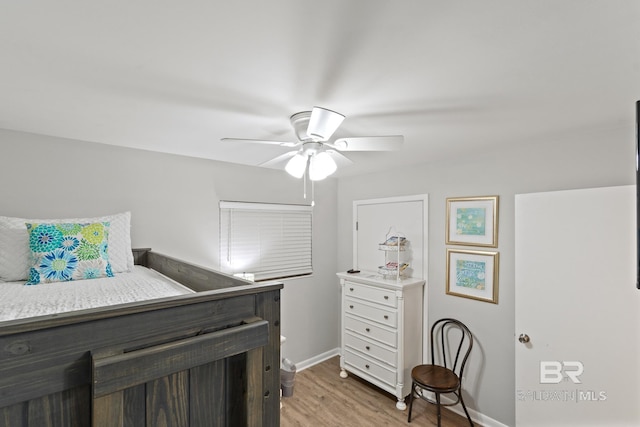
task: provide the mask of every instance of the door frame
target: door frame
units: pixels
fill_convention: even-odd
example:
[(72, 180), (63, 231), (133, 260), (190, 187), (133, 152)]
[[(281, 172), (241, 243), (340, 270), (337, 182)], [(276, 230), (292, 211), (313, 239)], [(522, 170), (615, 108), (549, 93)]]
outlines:
[(360, 200), (353, 201), (352, 218), (353, 242), (352, 241), (353, 253), (352, 265), (357, 265), (358, 261), (358, 256), (357, 217), (358, 207), (361, 206), (377, 204), (387, 204), (413, 202), (421, 202), (423, 207), (422, 212), (423, 216), (422, 221), (422, 275), (421, 279), (425, 280), (425, 285), (423, 288), (423, 311), (422, 315), (423, 343), (423, 359), (427, 353), (428, 341), (425, 337), (426, 331), (429, 331), (428, 318), (428, 294), (429, 290), (428, 271), (429, 266), (428, 261), (428, 223), (429, 211), (428, 194), (416, 194), (418, 195), (401, 196)]
[[(353, 229), (352, 240), (353, 254), (352, 265), (357, 265), (358, 260), (357, 213), (359, 206), (378, 204), (386, 204), (412, 202), (423, 202), (422, 238), (423, 270), (423, 275), (422, 279), (427, 280), (428, 276), (428, 194), (419, 194), (417, 195), (392, 197), (360, 200), (353, 201), (352, 218)], [(425, 285), (425, 295), (427, 288)]]

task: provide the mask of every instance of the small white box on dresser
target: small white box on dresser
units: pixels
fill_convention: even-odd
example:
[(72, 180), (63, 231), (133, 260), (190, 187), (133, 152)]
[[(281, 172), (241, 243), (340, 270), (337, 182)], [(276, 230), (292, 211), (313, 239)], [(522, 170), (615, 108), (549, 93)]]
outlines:
[(423, 288), (426, 281), (415, 278), (385, 278), (379, 274), (371, 272), (349, 273), (338, 273), (342, 291), (340, 376), (346, 379), (348, 371), (390, 393), (396, 396), (398, 400), (396, 407), (401, 410), (407, 408), (404, 400), (411, 388), (411, 368), (422, 363)]

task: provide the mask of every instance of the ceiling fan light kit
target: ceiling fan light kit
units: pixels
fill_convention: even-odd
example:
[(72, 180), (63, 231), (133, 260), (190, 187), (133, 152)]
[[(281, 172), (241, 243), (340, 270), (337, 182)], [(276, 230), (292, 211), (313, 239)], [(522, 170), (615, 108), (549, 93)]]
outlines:
[(297, 153), (288, 161), (285, 167), (285, 171), (295, 178), (302, 178), (305, 172), (306, 167), (307, 163), (307, 157), (301, 154), (302, 153)]
[(309, 166), (309, 179), (313, 181), (321, 180), (334, 173), (337, 169), (337, 164), (326, 151), (323, 151), (322, 144), (315, 142), (306, 142), (298, 153), (295, 154), (287, 163), (285, 167), (285, 171), (295, 178), (303, 178), (308, 164)]
[(337, 168), (336, 162), (332, 159), (328, 153), (323, 151), (315, 154), (309, 158), (309, 179), (313, 181), (323, 180), (324, 179), (335, 172)]

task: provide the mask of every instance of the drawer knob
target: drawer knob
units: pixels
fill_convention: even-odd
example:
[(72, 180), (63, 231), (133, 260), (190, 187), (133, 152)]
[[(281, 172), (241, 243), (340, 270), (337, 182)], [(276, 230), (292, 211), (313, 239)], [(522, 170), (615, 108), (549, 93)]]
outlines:
[(367, 364), (365, 365), (366, 369), (370, 369), (370, 366)]
[(365, 347), (368, 352), (370, 350), (370, 346), (367, 346)]
[(365, 328), (366, 332), (370, 332), (370, 328), (366, 328), (366, 330)]
[(352, 305), (349, 306), (351, 310), (352, 309), (355, 307)]
[(384, 319), (387, 320), (389, 319), (389, 316), (388, 315), (384, 315)]
[(385, 295), (384, 298), (386, 300), (390, 299), (389, 298), (389, 296)]
[(348, 289), (352, 292), (354, 291), (354, 288), (352, 288)]

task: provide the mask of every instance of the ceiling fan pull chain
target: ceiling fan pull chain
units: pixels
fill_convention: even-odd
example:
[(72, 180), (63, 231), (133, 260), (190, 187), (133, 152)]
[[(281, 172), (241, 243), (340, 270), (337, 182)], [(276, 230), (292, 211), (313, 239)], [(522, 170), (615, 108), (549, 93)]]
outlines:
[(311, 181), (311, 205), (312, 207), (315, 206), (315, 186), (315, 182), (313, 181)]
[(303, 194), (305, 201), (307, 198), (307, 176), (308, 174), (306, 170), (303, 176)]

